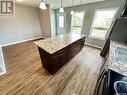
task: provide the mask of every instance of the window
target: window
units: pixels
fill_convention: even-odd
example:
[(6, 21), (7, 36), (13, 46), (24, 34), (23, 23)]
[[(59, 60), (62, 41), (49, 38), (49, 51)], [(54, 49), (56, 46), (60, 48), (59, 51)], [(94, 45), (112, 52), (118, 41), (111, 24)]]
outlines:
[(83, 24), (84, 12), (75, 12), (72, 16), (71, 28), (71, 32), (74, 32), (81, 33), (82, 25)]
[(94, 37), (95, 38), (104, 40), (107, 32), (111, 25), (114, 17), (118, 9), (119, 8), (115, 8), (113, 9), (105, 9), (101, 10), (100, 8), (100, 10), (96, 10), (94, 19), (90, 34), (90, 37)]
[(64, 28), (64, 16), (59, 16), (59, 28)]

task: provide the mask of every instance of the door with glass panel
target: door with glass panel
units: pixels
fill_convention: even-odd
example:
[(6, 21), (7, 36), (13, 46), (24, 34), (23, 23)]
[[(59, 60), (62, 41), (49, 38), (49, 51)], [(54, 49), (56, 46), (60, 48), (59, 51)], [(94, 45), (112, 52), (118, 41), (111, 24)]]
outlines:
[(66, 13), (58, 13), (57, 16), (57, 35), (60, 35), (66, 32)]

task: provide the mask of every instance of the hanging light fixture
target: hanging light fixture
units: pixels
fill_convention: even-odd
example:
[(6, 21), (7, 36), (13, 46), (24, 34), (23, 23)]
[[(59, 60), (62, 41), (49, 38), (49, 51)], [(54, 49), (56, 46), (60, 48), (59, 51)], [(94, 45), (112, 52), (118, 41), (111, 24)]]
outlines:
[(43, 10), (46, 10), (47, 9), (46, 4), (44, 1), (41, 1), (39, 8)]
[(64, 11), (64, 9), (62, 5), (62, 0), (61, 1), (61, 6), (59, 10), (59, 12), (63, 13)]
[(21, 2), (24, 0), (17, 0), (15, 1)]
[[(74, 15), (74, 10), (73, 10), (69, 13), (72, 15)], [(72, 7), (74, 4), (74, 0), (72, 2)]]
[(74, 10), (73, 10), (69, 13), (72, 15), (74, 15)]

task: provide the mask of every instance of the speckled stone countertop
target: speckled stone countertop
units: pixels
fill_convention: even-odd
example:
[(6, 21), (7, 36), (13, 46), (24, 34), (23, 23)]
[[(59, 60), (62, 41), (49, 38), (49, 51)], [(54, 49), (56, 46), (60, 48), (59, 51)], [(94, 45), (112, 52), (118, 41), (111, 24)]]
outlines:
[(118, 64), (115, 60), (115, 51), (117, 47), (123, 48), (127, 49), (127, 43), (118, 42), (114, 41), (111, 41), (110, 44), (109, 59), (108, 62), (109, 60), (108, 64), (109, 62), (108, 67), (108, 69), (110, 69), (123, 75), (127, 76), (127, 64), (121, 65), (123, 64)]
[(50, 54), (52, 54), (58, 51), (72, 43), (86, 36), (84, 35), (75, 33), (71, 32), (72, 33), (66, 33), (52, 38), (48, 38), (41, 40), (36, 41), (34, 42), (37, 46), (41, 48)]

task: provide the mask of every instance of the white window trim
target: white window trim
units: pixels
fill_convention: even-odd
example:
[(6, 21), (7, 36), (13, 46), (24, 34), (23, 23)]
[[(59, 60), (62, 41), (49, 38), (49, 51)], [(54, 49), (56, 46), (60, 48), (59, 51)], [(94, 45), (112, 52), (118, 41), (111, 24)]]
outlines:
[(92, 24), (90, 29), (89, 36), (87, 37), (96, 39), (101, 40), (105, 40), (105, 36), (104, 38), (102, 37), (98, 37), (90, 35), (92, 34), (92, 32), (93, 28), (96, 16), (98, 10), (99, 11), (112, 10), (116, 9), (115, 15), (114, 16), (111, 22), (113, 22), (113, 21), (115, 18), (118, 12), (120, 7), (117, 7), (113, 8), (109, 8), (97, 9), (95, 10), (93, 19)]
[[(81, 27), (81, 32), (79, 33), (82, 33), (82, 29), (84, 22), (85, 15), (85, 11), (74, 11), (74, 13), (80, 13), (80, 12), (84, 13), (82, 26)], [(73, 19), (73, 15), (71, 15), (71, 23), (70, 32), (74, 32), (72, 31), (73, 23), (72, 25)]]

